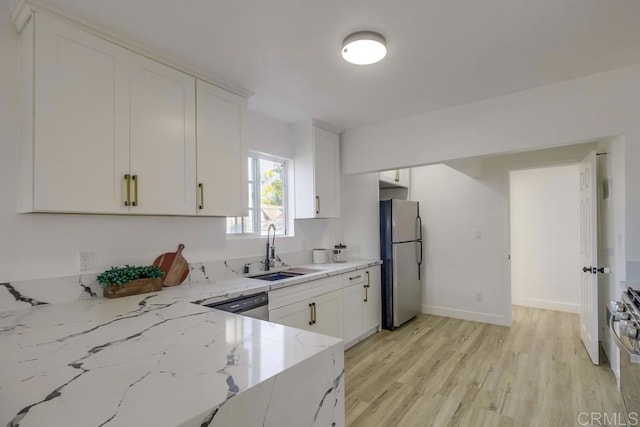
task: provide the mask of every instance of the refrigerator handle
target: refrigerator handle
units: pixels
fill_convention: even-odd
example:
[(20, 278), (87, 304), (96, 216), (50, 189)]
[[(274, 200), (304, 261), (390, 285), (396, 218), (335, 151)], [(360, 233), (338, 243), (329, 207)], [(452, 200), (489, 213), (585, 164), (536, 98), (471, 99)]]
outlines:
[(423, 236), (422, 231), (422, 220), (419, 213), (419, 203), (417, 206), (417, 212), (416, 223), (418, 230), (418, 241), (417, 243), (419, 247), (420, 252), (417, 258), (418, 268), (418, 280), (421, 280), (421, 266), (423, 259), (423, 244), (422, 240)]
[[(421, 280), (421, 266), (423, 259), (423, 252), (422, 241), (417, 241), (416, 244), (416, 259), (418, 266), (418, 279)], [(419, 248), (419, 257), (417, 252), (418, 251)]]

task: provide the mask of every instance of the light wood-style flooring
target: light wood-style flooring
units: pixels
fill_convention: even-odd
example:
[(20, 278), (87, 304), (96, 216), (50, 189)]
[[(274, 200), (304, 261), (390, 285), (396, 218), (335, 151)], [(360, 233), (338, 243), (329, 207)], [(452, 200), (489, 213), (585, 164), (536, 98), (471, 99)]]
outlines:
[(577, 419), (581, 412), (606, 412), (610, 415), (622, 413), (622, 404), (614, 377), (605, 358), (599, 367), (592, 364), (580, 340), (578, 315), (516, 306), (513, 313), (514, 320), (511, 328), (427, 315), (422, 315), (393, 332), (382, 331), (345, 352), (346, 378), (346, 417), (348, 426), (545, 426), (579, 426), (585, 419)]

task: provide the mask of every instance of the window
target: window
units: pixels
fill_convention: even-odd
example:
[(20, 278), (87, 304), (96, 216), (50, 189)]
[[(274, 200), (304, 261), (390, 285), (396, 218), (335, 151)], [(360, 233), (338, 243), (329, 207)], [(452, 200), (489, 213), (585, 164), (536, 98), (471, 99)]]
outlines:
[(277, 235), (287, 235), (287, 229), (287, 161), (264, 155), (252, 155), (248, 160), (248, 182), (249, 216), (227, 218), (227, 234), (253, 234), (263, 236), (267, 234), (268, 229), (271, 224), (275, 225)]

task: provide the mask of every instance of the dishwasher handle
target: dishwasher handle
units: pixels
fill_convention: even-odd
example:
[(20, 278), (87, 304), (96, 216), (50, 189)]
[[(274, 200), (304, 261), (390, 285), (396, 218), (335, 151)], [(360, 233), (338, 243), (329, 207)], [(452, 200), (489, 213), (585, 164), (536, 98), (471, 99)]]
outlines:
[(268, 305), (268, 294), (264, 292), (248, 296), (244, 296), (211, 304), (206, 304), (205, 306), (227, 312), (239, 314)]

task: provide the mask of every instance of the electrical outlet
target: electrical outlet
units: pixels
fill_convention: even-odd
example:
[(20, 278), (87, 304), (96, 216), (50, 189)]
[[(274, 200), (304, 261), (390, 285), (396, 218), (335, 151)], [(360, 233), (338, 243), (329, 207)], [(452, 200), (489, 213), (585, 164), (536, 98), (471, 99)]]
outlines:
[(89, 271), (93, 270), (93, 262), (94, 252), (78, 252), (78, 269), (80, 272)]
[(483, 295), (482, 293), (478, 293), (477, 292), (476, 297), (477, 302), (482, 302), (483, 300)]
[(478, 240), (483, 238), (483, 234), (482, 230), (476, 230), (475, 233), (475, 239), (479, 239)]

